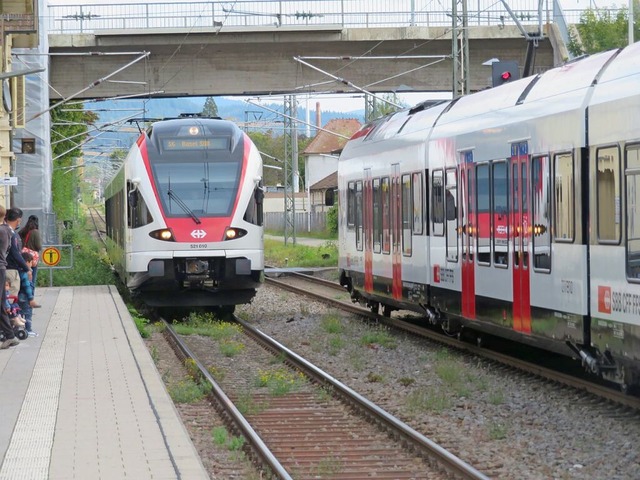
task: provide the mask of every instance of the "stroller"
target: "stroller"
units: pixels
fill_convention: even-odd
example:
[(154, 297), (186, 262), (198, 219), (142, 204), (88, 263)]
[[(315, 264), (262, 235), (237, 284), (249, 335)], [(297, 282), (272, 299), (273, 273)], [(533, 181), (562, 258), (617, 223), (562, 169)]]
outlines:
[[(19, 306), (17, 297), (8, 295), (4, 307), (5, 311), (10, 319), (14, 334), (19, 340), (24, 340), (29, 336), (24, 326), (24, 321), (21, 314), (21, 310)], [(6, 339), (4, 333), (0, 330), (0, 341), (4, 341)]]

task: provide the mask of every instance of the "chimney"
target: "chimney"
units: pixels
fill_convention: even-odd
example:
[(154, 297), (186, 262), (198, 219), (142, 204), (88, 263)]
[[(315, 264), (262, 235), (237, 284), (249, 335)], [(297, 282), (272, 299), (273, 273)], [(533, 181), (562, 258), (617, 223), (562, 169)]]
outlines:
[(316, 124), (317, 128), (321, 128), (321, 119), (320, 102), (316, 102)]

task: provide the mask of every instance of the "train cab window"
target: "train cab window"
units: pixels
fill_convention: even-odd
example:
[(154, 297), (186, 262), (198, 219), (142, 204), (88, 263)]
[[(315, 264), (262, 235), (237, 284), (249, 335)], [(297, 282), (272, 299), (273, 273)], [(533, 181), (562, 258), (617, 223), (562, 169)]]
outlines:
[(412, 233), (413, 211), (413, 207), (411, 175), (405, 174), (402, 177), (401, 193), (402, 197), (402, 249), (404, 256), (411, 256), (412, 250)]
[(475, 221), (476, 227), (477, 253), (477, 260), (479, 265), (489, 265), (491, 262), (491, 241), (490, 237), (491, 227), (490, 200), (490, 189), (489, 168), (489, 164), (477, 165), (476, 172), (476, 217)]
[(635, 282), (640, 282), (640, 145), (635, 145), (627, 148), (626, 155), (626, 168), (625, 172), (626, 184), (626, 243), (626, 273), (629, 280)]
[(549, 157), (546, 156), (532, 158), (532, 169), (531, 182), (533, 223), (532, 228), (533, 254), (534, 261), (533, 263), (534, 269), (550, 272), (551, 266), (550, 221), (549, 222), (550, 206), (549, 181)]
[(573, 242), (575, 227), (574, 204), (575, 198), (573, 156), (571, 153), (562, 153), (554, 156), (554, 194), (553, 203), (554, 207), (553, 222), (554, 240), (558, 242)]
[(373, 206), (373, 253), (380, 253), (382, 246), (382, 208), (381, 201), (382, 197), (381, 182), (379, 178), (375, 178), (372, 182)]
[(416, 235), (423, 235), (423, 225), (424, 221), (423, 214), (423, 187), (422, 174), (419, 172), (412, 174), (412, 186), (413, 208), (413, 233)]
[(431, 194), (431, 212), (432, 234), (435, 236), (444, 236), (444, 191), (443, 170), (438, 170), (433, 172)]
[(446, 225), (446, 243), (447, 261), (458, 262), (458, 217), (457, 212), (458, 208), (457, 201), (457, 173), (456, 169), (447, 169), (445, 181), (445, 203)]
[(497, 162), (492, 165), (492, 233), (494, 265), (498, 267), (507, 268), (509, 261), (509, 246), (508, 242), (509, 238), (509, 187), (508, 170), (506, 162)]
[(349, 229), (353, 229), (355, 225), (355, 182), (348, 182), (347, 203), (347, 225)]
[(620, 159), (618, 147), (598, 148), (597, 153), (596, 187), (597, 235), (599, 243), (619, 244), (620, 239), (620, 224), (621, 220), (620, 203)]
[(357, 181), (355, 188), (355, 219), (356, 241), (356, 250), (363, 250), (363, 187), (362, 181)]
[(382, 253), (389, 254), (391, 249), (390, 240), (390, 205), (391, 199), (390, 178), (385, 176), (382, 180), (381, 202), (382, 206)]

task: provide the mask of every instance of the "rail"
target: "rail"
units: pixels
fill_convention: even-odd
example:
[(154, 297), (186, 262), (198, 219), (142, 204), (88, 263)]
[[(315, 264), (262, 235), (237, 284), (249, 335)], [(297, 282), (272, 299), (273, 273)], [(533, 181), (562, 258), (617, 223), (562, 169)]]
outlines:
[[(298, 28), (328, 26), (338, 26), (342, 28), (397, 27), (452, 27), (452, 14), (448, 4), (434, 3), (430, 0), (369, 0), (365, 1), (345, 0), (276, 0), (272, 1), (240, 0), (233, 2), (206, 1), (189, 2), (177, 0), (173, 2), (80, 4), (50, 5), (47, 12), (49, 34), (93, 33), (114, 30), (156, 29), (169, 30), (220, 30), (225, 28), (254, 30), (266, 27), (281, 27)], [(539, 19), (538, 0), (508, 0), (509, 7), (522, 25), (556, 22), (563, 24), (578, 23), (584, 10), (568, 10), (563, 12), (557, 0), (547, 1), (541, 11), (543, 18)], [(502, 2), (494, 0), (476, 0), (468, 4), (467, 17), (469, 26), (502, 26), (517, 24)]]

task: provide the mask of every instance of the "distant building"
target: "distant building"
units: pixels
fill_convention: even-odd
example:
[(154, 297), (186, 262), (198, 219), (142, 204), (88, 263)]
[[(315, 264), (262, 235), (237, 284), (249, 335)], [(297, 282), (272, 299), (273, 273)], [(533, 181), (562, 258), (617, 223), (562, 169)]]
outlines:
[(347, 141), (361, 128), (361, 123), (356, 119), (331, 119), (309, 144), (302, 154), (305, 158), (305, 189), (309, 198), (310, 209), (312, 213), (325, 211), (325, 192), (329, 189), (337, 188), (337, 177), (338, 157)]
[[(325, 205), (328, 197), (334, 195), (328, 192), (336, 191), (338, 187), (337, 174), (337, 170), (323, 179), (310, 186), (309, 193), (310, 203), (315, 212), (326, 212), (330, 207)], [(334, 199), (338, 197), (330, 197)]]

